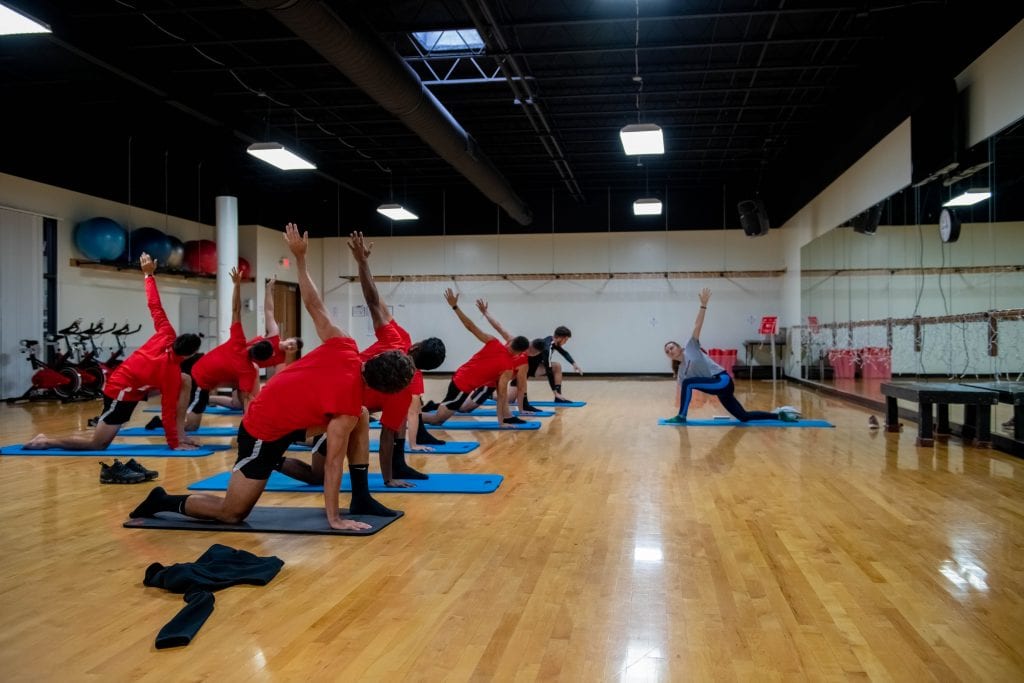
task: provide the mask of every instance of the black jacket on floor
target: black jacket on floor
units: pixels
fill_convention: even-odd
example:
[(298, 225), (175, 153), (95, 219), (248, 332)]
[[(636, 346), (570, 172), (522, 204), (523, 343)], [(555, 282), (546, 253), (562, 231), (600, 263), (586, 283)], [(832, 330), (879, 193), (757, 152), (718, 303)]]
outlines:
[(273, 579), (285, 563), (276, 556), (260, 557), (248, 552), (215, 543), (194, 562), (164, 566), (156, 562), (148, 567), (145, 574), (144, 585), (163, 588), (172, 592), (184, 594), (186, 605), (176, 616), (161, 629), (156, 640), (156, 647), (160, 649), (188, 645), (213, 611), (214, 599), (212, 592), (237, 584), (265, 585)]

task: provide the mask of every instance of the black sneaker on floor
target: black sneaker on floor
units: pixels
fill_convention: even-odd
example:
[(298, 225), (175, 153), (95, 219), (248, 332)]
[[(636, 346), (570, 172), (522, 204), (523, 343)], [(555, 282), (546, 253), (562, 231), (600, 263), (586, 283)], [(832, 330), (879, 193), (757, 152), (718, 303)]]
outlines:
[(503, 419), (504, 424), (526, 424), (526, 422), (520, 418), (515, 416)]
[(553, 399), (555, 403), (573, 403), (573, 401), (571, 400), (560, 397), (556, 397)]
[(112, 466), (105, 463), (101, 462), (100, 482), (107, 484), (133, 484), (145, 482), (145, 475), (131, 470), (127, 469), (124, 464), (116, 460)]
[(537, 408), (528, 403), (525, 403), (523, 410), (527, 412), (540, 412), (540, 409)]
[(162, 420), (160, 416), (154, 416), (145, 426), (145, 430), (154, 430), (163, 428)]
[[(126, 468), (134, 472), (140, 473), (145, 477), (145, 481), (149, 481), (158, 477), (158, 472), (156, 471), (147, 469), (133, 458), (124, 464)], [(115, 458), (114, 464), (118, 464), (118, 462)]]

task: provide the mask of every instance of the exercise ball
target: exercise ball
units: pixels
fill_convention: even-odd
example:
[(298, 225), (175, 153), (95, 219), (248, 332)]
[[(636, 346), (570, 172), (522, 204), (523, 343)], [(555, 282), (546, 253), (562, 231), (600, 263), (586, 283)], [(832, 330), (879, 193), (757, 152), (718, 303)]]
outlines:
[(167, 240), (170, 247), (166, 261), (166, 267), (173, 269), (181, 269), (184, 264), (184, 243), (179, 239), (171, 235), (167, 235)]
[(237, 269), (243, 280), (248, 280), (251, 276), (251, 266), (247, 259), (239, 257), (238, 261), (238, 265)]
[(130, 233), (128, 243), (128, 262), (137, 263), (142, 253), (146, 253), (161, 266), (167, 266), (172, 246), (166, 234), (156, 228), (148, 227), (140, 227)]
[(192, 240), (184, 243), (184, 263), (187, 270), (199, 274), (215, 274), (217, 269), (217, 260), (216, 243), (210, 240)]
[(116, 260), (124, 253), (127, 241), (127, 231), (114, 220), (104, 217), (94, 217), (76, 224), (73, 233), (73, 239), (76, 246), (83, 255), (90, 260), (105, 261)]

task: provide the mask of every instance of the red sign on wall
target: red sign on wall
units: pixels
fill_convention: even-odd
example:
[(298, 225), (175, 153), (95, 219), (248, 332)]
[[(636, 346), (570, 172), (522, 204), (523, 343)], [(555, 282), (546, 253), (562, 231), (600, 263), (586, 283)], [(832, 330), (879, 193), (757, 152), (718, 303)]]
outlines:
[(760, 323), (759, 334), (766, 335), (775, 335), (777, 331), (778, 316), (763, 316)]
[(808, 316), (807, 318), (808, 326), (813, 334), (818, 334), (820, 330), (819, 326), (819, 322), (817, 316)]

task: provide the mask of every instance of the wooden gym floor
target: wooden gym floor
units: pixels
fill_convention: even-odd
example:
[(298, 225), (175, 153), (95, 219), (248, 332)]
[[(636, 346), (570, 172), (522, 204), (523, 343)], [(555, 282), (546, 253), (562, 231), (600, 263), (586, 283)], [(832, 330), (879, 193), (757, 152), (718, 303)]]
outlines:
[[(371, 538), (125, 530), (120, 523), (152, 485), (99, 485), (97, 458), (0, 457), (0, 676), (6, 681), (157, 681), (724, 680), (1024, 681), (1024, 462), (998, 452), (965, 448), (957, 441), (916, 449), (914, 424), (897, 435), (868, 431), (866, 411), (791, 384), (741, 380), (738, 396), (750, 408), (797, 405), (806, 417), (830, 419), (837, 429), (672, 428), (655, 426), (656, 418), (671, 415), (673, 382), (659, 381), (568, 380), (566, 392), (590, 406), (563, 410), (537, 433), (475, 433), (483, 448), (467, 456), (417, 456), (410, 461), (424, 471), (501, 472), (506, 480), (492, 495), (381, 494), (383, 503), (405, 510), (406, 517)], [(183, 604), (181, 596), (141, 585), (148, 564), (192, 561), (215, 542), (286, 560), (281, 574), (267, 587), (236, 586), (217, 593), (215, 611), (189, 647), (156, 652), (153, 637)], [(0, 407), (2, 442), (21, 442), (38, 431), (63, 432), (86, 425), (99, 403)], [(146, 461), (171, 493), (227, 467), (234, 454)], [(317, 495), (269, 493), (261, 504), (320, 506)], [(694, 407), (695, 417), (722, 413), (716, 402)], [(438, 396), (447, 382), (429, 380), (428, 395)], [(470, 432), (452, 432), (454, 439), (474, 438)], [(207, 424), (238, 422), (221, 416)], [(132, 425), (151, 416), (138, 411)]]

